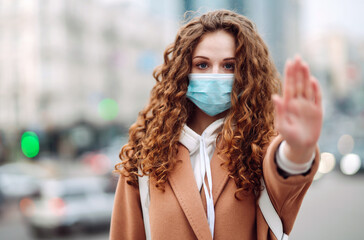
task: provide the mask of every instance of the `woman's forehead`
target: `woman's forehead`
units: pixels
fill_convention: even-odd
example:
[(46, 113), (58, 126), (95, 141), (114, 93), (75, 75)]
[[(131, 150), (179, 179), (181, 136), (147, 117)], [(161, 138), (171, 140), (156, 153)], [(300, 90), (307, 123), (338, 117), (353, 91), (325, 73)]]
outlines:
[(221, 30), (222, 31), (218, 31), (210, 33), (206, 33), (201, 39), (194, 50), (193, 55), (193, 57), (199, 56), (203, 56), (207, 57), (211, 55), (214, 56), (225, 58), (229, 58), (234, 57), (236, 45), (235, 47), (235, 39), (233, 35), (225, 31)]

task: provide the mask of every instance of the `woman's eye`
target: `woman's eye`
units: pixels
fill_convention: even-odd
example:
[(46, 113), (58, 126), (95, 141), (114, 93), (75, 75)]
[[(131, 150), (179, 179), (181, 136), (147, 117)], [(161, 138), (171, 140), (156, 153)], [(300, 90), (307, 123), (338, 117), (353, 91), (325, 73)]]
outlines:
[(232, 63), (226, 63), (224, 66), (225, 69), (230, 70), (234, 70), (234, 66), (236, 66)]
[(196, 65), (196, 66), (201, 69), (205, 69), (209, 66), (205, 63), (200, 63)]

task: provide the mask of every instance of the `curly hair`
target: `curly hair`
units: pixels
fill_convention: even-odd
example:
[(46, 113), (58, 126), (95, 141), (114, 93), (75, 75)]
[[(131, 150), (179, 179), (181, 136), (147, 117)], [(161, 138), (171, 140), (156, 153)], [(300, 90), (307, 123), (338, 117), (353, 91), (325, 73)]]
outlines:
[(280, 91), (280, 81), (275, 67), (269, 55), (267, 47), (257, 32), (255, 25), (247, 18), (234, 12), (226, 10), (217, 10), (194, 18), (180, 28), (175, 40), (164, 52), (164, 63), (156, 68), (153, 73), (156, 83), (152, 90), (149, 103), (139, 114), (136, 122), (130, 127), (128, 143), (122, 148), (119, 156), (122, 161), (115, 166), (116, 171), (127, 177), (128, 184), (138, 187), (138, 176), (147, 175), (155, 180), (157, 188), (164, 190), (164, 185), (167, 181), (169, 173), (173, 170), (177, 163), (178, 144), (181, 130), (193, 113), (195, 106), (186, 96), (188, 85), (188, 75), (191, 71), (192, 54), (204, 34), (222, 30), (234, 35), (236, 43), (235, 60), (235, 79), (231, 96), (231, 107), (226, 116), (223, 128), (217, 139), (223, 143), (219, 149), (219, 155), (223, 154), (227, 160), (222, 164), (229, 172), (230, 177), (234, 179), (237, 189), (235, 197), (241, 192), (260, 191), (261, 187), (260, 179), (262, 175), (262, 160), (264, 156), (266, 147), (275, 133), (274, 128), (274, 110), (271, 95)]

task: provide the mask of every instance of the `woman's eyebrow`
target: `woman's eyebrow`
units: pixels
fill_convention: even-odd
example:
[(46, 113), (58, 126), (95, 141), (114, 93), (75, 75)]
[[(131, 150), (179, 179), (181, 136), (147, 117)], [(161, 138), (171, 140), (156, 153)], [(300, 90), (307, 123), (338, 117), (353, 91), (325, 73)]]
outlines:
[(225, 61), (230, 60), (234, 60), (235, 61), (236, 60), (235, 57), (231, 57), (223, 59)]
[(204, 56), (197, 56), (193, 57), (193, 59), (197, 58), (201, 58), (209, 60), (209, 58)]
[[(209, 58), (204, 56), (197, 56), (193, 57), (193, 59), (197, 58), (201, 58), (209, 60)], [(235, 60), (235, 57), (227, 57), (229, 58), (224, 58), (223, 61), (231, 60)]]

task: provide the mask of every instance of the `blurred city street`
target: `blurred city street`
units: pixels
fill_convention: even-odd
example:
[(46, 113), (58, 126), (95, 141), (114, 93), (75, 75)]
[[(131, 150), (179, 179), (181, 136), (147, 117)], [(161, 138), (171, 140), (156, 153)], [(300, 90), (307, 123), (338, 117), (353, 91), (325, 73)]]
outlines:
[(149, 99), (151, 90), (156, 82), (152, 75), (155, 68), (163, 62), (163, 54), (167, 46), (174, 41), (177, 32), (184, 20), (209, 10), (228, 9), (244, 15), (255, 23), (258, 31), (268, 48), (270, 56), (281, 76), (287, 59), (291, 59), (298, 54), (309, 65), (312, 75), (316, 77), (321, 87), (323, 111), (323, 126), (318, 144), (321, 152), (321, 164), (317, 175), (304, 200), (290, 238), (294, 240), (355, 240), (364, 239), (364, 46), (363, 10), (364, 0), (335, 1), (329, 0), (259, 0), (255, 1), (239, 0), (69, 0), (0, 0), (0, 240), (60, 239), (71, 240), (75, 239), (107, 240), (117, 178), (112, 174), (115, 164), (120, 162), (119, 155), (121, 147), (129, 140), (128, 131)]
[[(364, 214), (363, 200), (364, 198), (364, 174), (359, 174), (353, 177), (348, 177), (337, 171), (333, 171), (313, 183), (307, 194), (289, 239), (296, 240), (322, 240), (326, 239), (335, 240), (359, 240), (363, 239), (364, 233), (364, 229), (362, 225)], [(36, 239), (31, 234), (21, 217), (17, 205), (13, 203), (6, 208), (0, 219), (0, 239), (25, 240)], [(81, 240), (85, 239), (96, 240), (104, 240), (108, 239), (108, 227), (88, 232), (78, 232), (73, 234), (43, 238), (56, 240), (60, 239), (73, 240)]]
[(317, 181), (314, 182), (308, 191), (296, 220), (295, 225), (289, 239), (296, 240), (324, 240), (328, 239), (333, 240), (359, 240), (363, 239), (364, 235), (363, 221), (364, 213), (363, 201), (364, 197), (364, 173), (353, 176), (346, 176), (338, 171), (333, 171)]
[[(13, 202), (6, 206), (6, 210), (2, 214), (0, 220), (0, 239), (25, 240), (39, 239), (32, 235), (31, 231), (27, 227), (23, 220), (16, 203)], [(108, 240), (108, 229), (104, 228), (96, 231), (86, 232), (78, 232), (72, 233), (65, 235), (42, 238), (43, 239), (62, 240), (60, 239), (77, 240), (88, 240), (86, 239), (95, 240)]]

